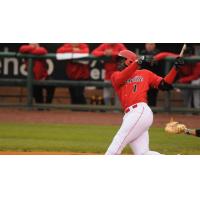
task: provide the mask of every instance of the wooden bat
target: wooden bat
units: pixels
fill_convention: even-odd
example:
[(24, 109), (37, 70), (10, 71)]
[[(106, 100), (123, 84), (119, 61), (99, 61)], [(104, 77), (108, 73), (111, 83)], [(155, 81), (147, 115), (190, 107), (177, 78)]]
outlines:
[[(186, 50), (187, 46), (188, 45), (184, 44), (181, 51), (179, 55), (179, 57), (183, 57), (184, 51)], [(175, 90), (177, 93), (181, 93), (181, 90), (179, 88), (175, 88)]]
[(186, 50), (187, 46), (188, 45), (184, 44), (181, 51), (179, 55), (181, 57), (183, 57), (184, 51)]

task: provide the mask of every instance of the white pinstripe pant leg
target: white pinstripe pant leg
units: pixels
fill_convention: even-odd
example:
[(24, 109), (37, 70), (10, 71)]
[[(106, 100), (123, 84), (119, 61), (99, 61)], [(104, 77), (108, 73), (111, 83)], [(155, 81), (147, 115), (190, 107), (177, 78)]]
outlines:
[(131, 143), (129, 144), (131, 148), (135, 155), (160, 155), (160, 153), (154, 151), (150, 151), (149, 146), (149, 135), (148, 131), (147, 131), (142, 134), (136, 139)]
[(139, 103), (137, 104), (137, 108), (132, 109), (126, 114), (125, 115), (123, 119), (123, 122), (119, 130), (113, 139), (111, 144), (108, 149), (106, 153), (106, 155), (116, 155), (121, 154), (126, 145), (130, 144), (134, 144), (134, 146), (137, 146), (137, 152), (143, 152), (143, 148), (147, 150), (142, 154), (150, 152), (149, 151), (149, 141), (148, 137), (142, 137), (144, 141), (140, 144), (137, 144), (137, 141), (141, 141), (137, 138), (140, 138), (144, 133), (148, 133), (148, 130), (151, 125), (153, 121), (153, 114), (151, 110), (146, 103)]

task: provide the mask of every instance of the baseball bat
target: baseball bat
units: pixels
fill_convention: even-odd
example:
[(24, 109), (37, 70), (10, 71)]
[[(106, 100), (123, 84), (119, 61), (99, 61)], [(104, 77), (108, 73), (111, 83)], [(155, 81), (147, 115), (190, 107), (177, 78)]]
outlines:
[(186, 50), (187, 46), (188, 45), (184, 44), (181, 51), (179, 55), (181, 57), (183, 57), (184, 51)]
[[(188, 45), (184, 44), (181, 51), (179, 55), (179, 57), (183, 57), (184, 51), (186, 50), (187, 46)], [(181, 90), (179, 88), (175, 88), (175, 90), (177, 93), (181, 93)]]

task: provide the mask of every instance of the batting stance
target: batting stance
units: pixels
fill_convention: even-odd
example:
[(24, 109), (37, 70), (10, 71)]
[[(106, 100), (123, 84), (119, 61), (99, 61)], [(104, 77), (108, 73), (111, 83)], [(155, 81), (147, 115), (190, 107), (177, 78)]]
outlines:
[(131, 148), (135, 155), (156, 155), (160, 153), (154, 151), (150, 151), (149, 146), (149, 135), (148, 131), (153, 121), (153, 114), (150, 108), (147, 104), (147, 92), (150, 87), (156, 88), (162, 90), (169, 90), (173, 88), (171, 84), (172, 84), (180, 68), (184, 63), (183, 59), (178, 56), (175, 60), (174, 65), (168, 74), (165, 78), (158, 76), (152, 72), (144, 69), (140, 70), (138, 69), (140, 64), (144, 65), (147, 61), (144, 56), (138, 58), (135, 53), (128, 50), (124, 50), (119, 53), (121, 60), (117, 71), (112, 74), (111, 78), (112, 84), (119, 98), (125, 114), (123, 118), (123, 121), (121, 126), (114, 138), (105, 155), (117, 155), (121, 153), (125, 146), (129, 144)]

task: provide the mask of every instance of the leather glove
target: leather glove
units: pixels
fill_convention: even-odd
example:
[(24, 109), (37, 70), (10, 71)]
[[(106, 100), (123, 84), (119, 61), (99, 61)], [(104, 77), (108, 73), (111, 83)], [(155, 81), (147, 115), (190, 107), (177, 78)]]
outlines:
[(166, 124), (165, 129), (165, 130), (167, 133), (176, 134), (184, 134), (187, 128), (186, 125), (180, 123), (172, 120), (170, 122)]

